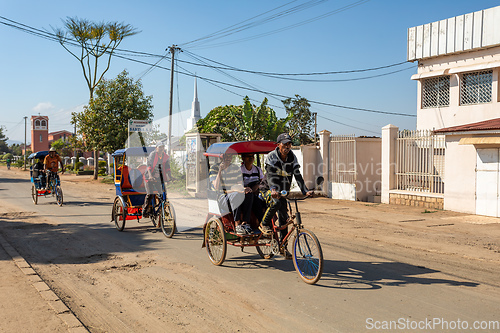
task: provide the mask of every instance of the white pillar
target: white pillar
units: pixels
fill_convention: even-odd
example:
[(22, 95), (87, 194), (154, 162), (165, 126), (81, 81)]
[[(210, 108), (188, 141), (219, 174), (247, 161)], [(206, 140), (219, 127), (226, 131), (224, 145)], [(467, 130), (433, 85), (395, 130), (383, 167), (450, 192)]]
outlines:
[(382, 128), (382, 161), (381, 159), (382, 176), (381, 174), (382, 185), (381, 202), (388, 204), (389, 202), (389, 191), (395, 188), (396, 182), (396, 144), (398, 132), (399, 128), (390, 124)]
[(331, 195), (329, 192), (330, 185), (329, 184), (329, 166), (330, 162), (329, 153), (329, 145), (331, 132), (327, 130), (322, 130), (324, 131), (319, 132), (320, 144), (320, 156), (321, 158), (319, 170), (319, 174), (324, 177), (323, 191), (329, 198)]

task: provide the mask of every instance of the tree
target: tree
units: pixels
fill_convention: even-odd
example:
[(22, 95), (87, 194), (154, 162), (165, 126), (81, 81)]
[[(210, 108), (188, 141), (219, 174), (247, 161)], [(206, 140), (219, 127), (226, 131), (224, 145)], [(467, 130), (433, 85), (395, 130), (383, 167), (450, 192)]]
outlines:
[(293, 140), (294, 145), (307, 144), (314, 141), (314, 134), (313, 130), (314, 126), (314, 119), (312, 114), (309, 109), (310, 105), (307, 99), (299, 96), (300, 95), (295, 95), (295, 99), (289, 98), (282, 101), (288, 116), (292, 117), (288, 124), (289, 128), (289, 133)]
[[(64, 28), (58, 28), (54, 29), (56, 35), (61, 45), (80, 62), (89, 91), (90, 96), (90, 100), (92, 100), (96, 88), (102, 80), (105, 73), (109, 70), (112, 56), (115, 50), (126, 37), (132, 36), (138, 33), (131, 25), (117, 22), (97, 23), (84, 19), (80, 19), (76, 17), (72, 18), (68, 17), (64, 23)], [(105, 67), (100, 74), (98, 70), (98, 64), (101, 57), (107, 58)], [(71, 51), (67, 45), (74, 45), (75, 41), (81, 49), (79, 53)], [(98, 178), (98, 170), (94, 167), (94, 179)], [(98, 151), (94, 151), (94, 160), (98, 161)]]
[(69, 156), (71, 154), (72, 148), (70, 141), (65, 141), (61, 138), (58, 139), (53, 142), (52, 141), (51, 147), (55, 148), (59, 153), (59, 155), (65, 156)]
[[(90, 94), (92, 100), (94, 91), (97, 86), (103, 78), (104, 74), (109, 70), (110, 66), (111, 58), (115, 50), (120, 44), (124, 38), (134, 35), (138, 33), (131, 25), (117, 22), (105, 23), (97, 23), (84, 19), (75, 18), (67, 18), (64, 22), (65, 29), (60, 28), (54, 29), (57, 37), (61, 45), (80, 62), (83, 72)], [(107, 57), (105, 69), (100, 73), (98, 71), (98, 64), (101, 57)], [(80, 51), (78, 54), (70, 50), (67, 45), (72, 45), (76, 42), (80, 47)]]
[(252, 105), (247, 95), (244, 99), (244, 104), (239, 106), (229, 105), (217, 107), (210, 111), (205, 118), (201, 119), (197, 122), (197, 126), (200, 133), (217, 133), (222, 134), (222, 141), (262, 140), (275, 140), (280, 133), (286, 130), (286, 124), (291, 118), (278, 119), (274, 110), (267, 105), (268, 99), (266, 97), (260, 106)]
[(113, 80), (109, 80), (103, 79), (101, 83), (97, 86), (94, 97), (81, 113), (72, 113), (72, 124), (77, 124), (85, 146), (96, 151), (103, 150), (101, 151), (111, 152), (124, 147), (126, 141), (128, 136), (128, 123), (129, 119), (151, 120), (153, 116), (152, 109), (152, 96), (144, 96), (142, 89), (142, 85), (140, 81), (134, 82), (132, 78), (128, 77), (128, 72), (124, 70)]
[(10, 152), (10, 150), (7, 144), (8, 137), (6, 137), (4, 133), (5, 127), (1, 126), (0, 127), (0, 152), (6, 153)]

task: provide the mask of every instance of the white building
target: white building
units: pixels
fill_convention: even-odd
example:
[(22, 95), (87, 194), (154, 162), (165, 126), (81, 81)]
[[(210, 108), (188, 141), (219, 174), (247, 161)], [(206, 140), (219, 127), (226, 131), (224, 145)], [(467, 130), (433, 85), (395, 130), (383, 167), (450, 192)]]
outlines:
[[(500, 71), (500, 6), (458, 16), (408, 29), (408, 61), (418, 61), (418, 73), (411, 77), (417, 81), (417, 130), (431, 129), (434, 133), (445, 135), (445, 153), (444, 174), (440, 175), (444, 178), (444, 191), (441, 196), (444, 200), (444, 209), (493, 216), (500, 216), (500, 89), (499, 81)], [(391, 149), (385, 148), (386, 163), (391, 161)], [(392, 186), (388, 185), (393, 180), (390, 175), (386, 179), (385, 188), (390, 190)]]

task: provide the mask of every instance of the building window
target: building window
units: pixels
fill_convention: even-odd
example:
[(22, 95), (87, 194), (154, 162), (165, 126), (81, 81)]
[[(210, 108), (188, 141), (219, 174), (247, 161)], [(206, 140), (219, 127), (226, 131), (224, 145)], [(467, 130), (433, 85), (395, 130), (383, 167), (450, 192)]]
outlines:
[(40, 127), (40, 120), (36, 119), (38, 120), (35, 120), (35, 127)]
[(492, 81), (493, 73), (492, 69), (487, 71), (473, 72), (474, 73), (463, 74), (460, 87), (460, 105), (469, 105), (474, 104), (487, 103), (491, 102), (492, 98)]
[(39, 137), (40, 138), (40, 142), (43, 142), (43, 138), (41, 133)]
[(44, 120), (41, 121), (41, 126), (44, 127), (46, 127), (46, 121)]
[(450, 76), (440, 76), (438, 77), (434, 77), (422, 80), (422, 108), (428, 108), (445, 107), (449, 106)]

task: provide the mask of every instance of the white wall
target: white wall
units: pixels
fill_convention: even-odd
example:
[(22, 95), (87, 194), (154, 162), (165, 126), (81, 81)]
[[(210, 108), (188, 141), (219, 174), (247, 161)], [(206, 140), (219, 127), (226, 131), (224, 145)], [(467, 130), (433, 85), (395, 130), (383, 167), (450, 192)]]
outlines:
[(446, 135), (446, 142), (445, 169), (444, 210), (450, 210), (459, 212), (475, 214), (475, 201), (476, 179), (475, 173), (476, 163), (476, 148), (472, 145), (459, 145), (460, 136), (456, 136)]

